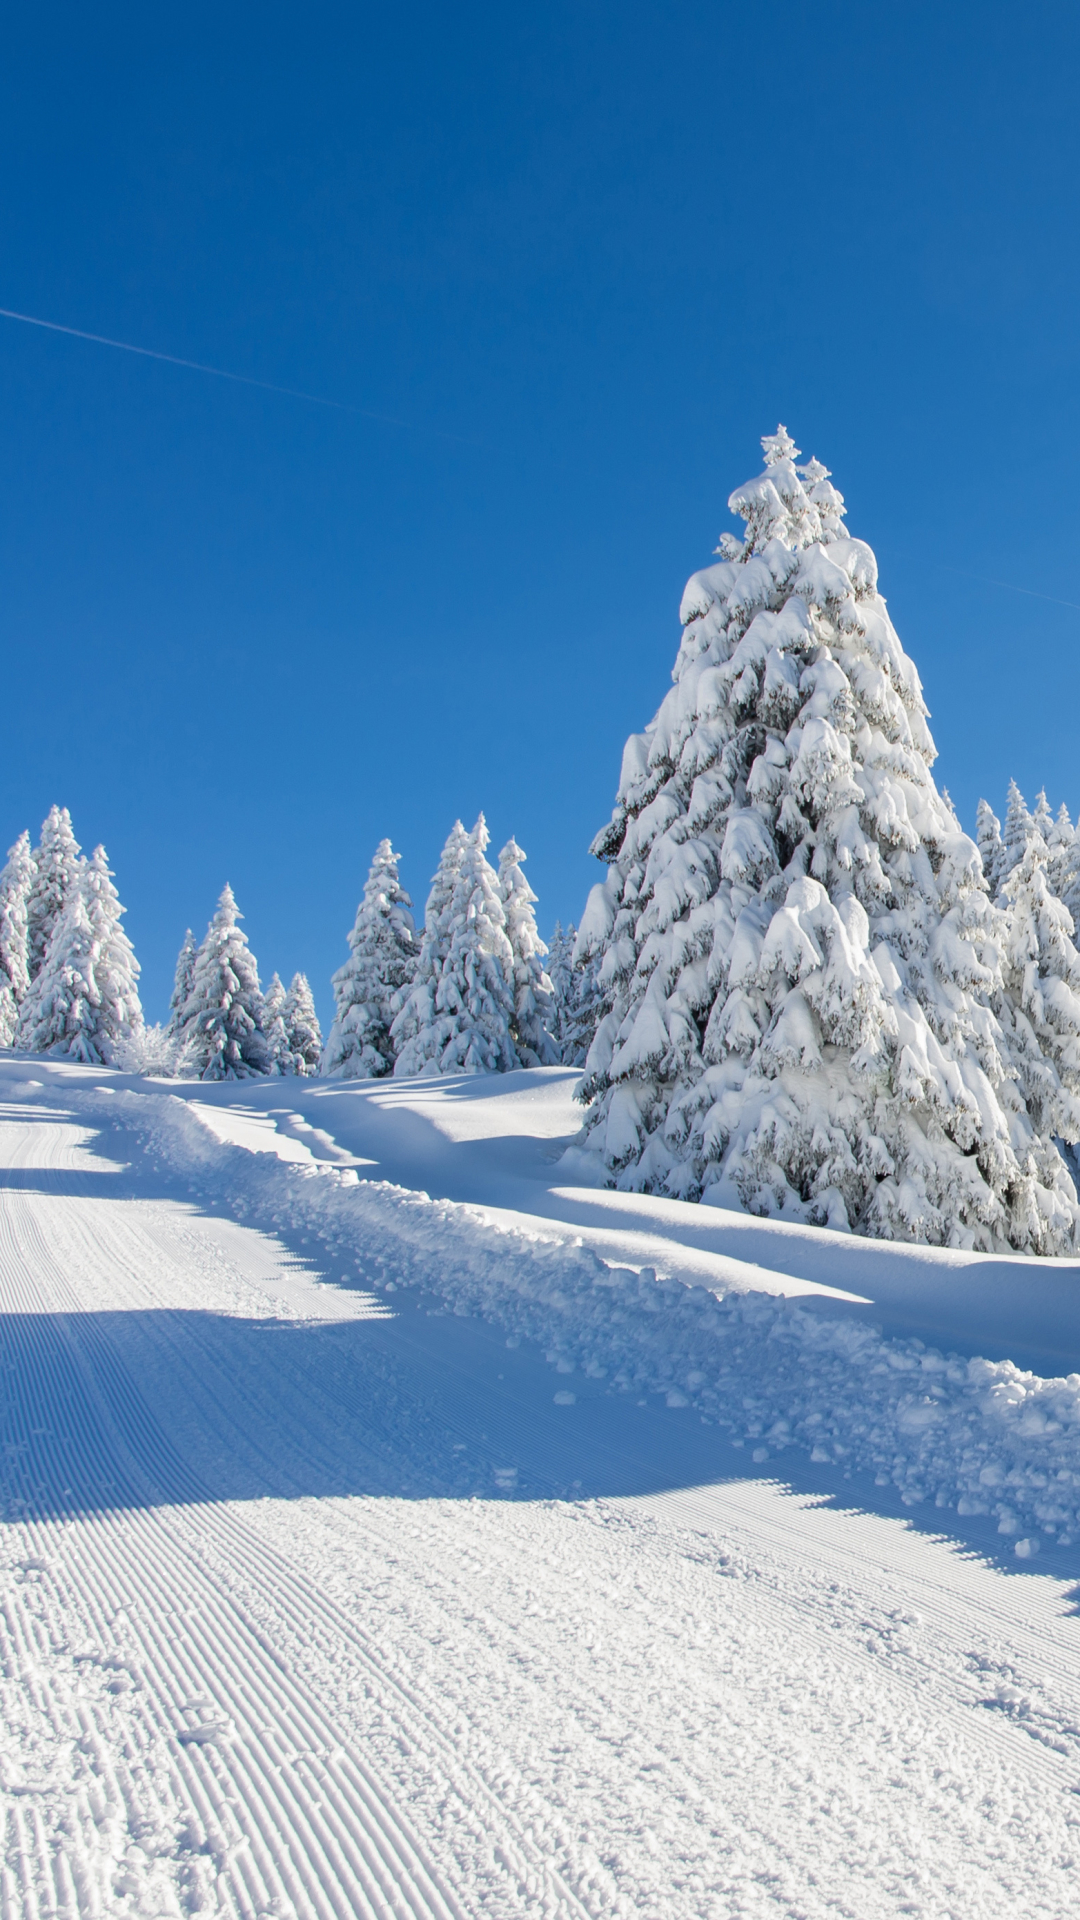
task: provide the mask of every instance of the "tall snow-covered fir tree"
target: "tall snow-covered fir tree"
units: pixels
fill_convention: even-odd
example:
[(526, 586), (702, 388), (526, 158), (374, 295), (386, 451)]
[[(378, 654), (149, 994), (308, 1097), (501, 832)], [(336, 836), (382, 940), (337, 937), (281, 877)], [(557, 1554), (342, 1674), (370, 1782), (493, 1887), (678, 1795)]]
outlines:
[(179, 1036), (190, 1070), (202, 1080), (246, 1079), (271, 1072), (273, 1064), (263, 1028), (264, 1008), (256, 961), (237, 922), (241, 917), (231, 888), (227, 883), (196, 957), (192, 988)]
[[(1028, 1109), (1039, 1135), (1061, 1139), (1074, 1146), (1080, 1139), (1080, 956), (1074, 943), (1074, 925), (1067, 907), (1052, 893), (1047, 879), (1048, 851), (1041, 829), (1034, 827), (1019, 862), (1007, 874), (1000, 897), (1005, 919), (1004, 984), (1007, 1010), (1012, 1019), (1012, 1049)], [(1052, 1177), (1048, 1166), (1043, 1177)]]
[(400, 886), (397, 857), (388, 838), (377, 847), (349, 939), (350, 957), (332, 976), (336, 1011), (324, 1051), (323, 1072), (347, 1078), (382, 1077), (393, 1072), (395, 1049), (390, 1031), (403, 994), (416, 974), (420, 950), (413, 921), (410, 896)]
[(1003, 836), (1004, 854), (1001, 873), (999, 879), (999, 886), (1009, 871), (1021, 860), (1033, 830), (1032, 816), (1015, 780), (1010, 780), (1008, 792)]
[(197, 949), (192, 930), (187, 928), (175, 966), (173, 990), (170, 1001), (170, 1012), (166, 1031), (172, 1037), (177, 1037), (183, 1025), (187, 1006), (192, 990)]
[(53, 927), (46, 960), (24, 999), (18, 1032), (18, 1044), (31, 1052), (46, 1053), (94, 1064), (114, 1065), (143, 1028), (143, 1017), (138, 991), (139, 967), (129, 938), (119, 923), (124, 910), (115, 891), (104, 848), (99, 846), (88, 862), (81, 863), (63, 910)]
[(287, 996), (285, 988), (276, 970), (272, 975), (263, 995), (263, 1013), (262, 1024), (271, 1065), (269, 1071), (281, 1074), (287, 1074), (293, 1071), (284, 1016)]
[(538, 932), (534, 909), (537, 898), (522, 871), (525, 853), (512, 836), (499, 855), (498, 888), (505, 915), (505, 931), (511, 947), (514, 1012), (513, 1037), (522, 1067), (559, 1064), (560, 1053), (553, 1035), (555, 1012), (553, 985), (543, 965), (548, 950)]
[(977, 809), (976, 838), (988, 890), (991, 898), (995, 897), (1005, 870), (1005, 850), (999, 820), (985, 800), (980, 798)]
[(35, 873), (28, 833), (24, 831), (9, 851), (7, 862), (0, 876), (0, 1046), (13, 1046), (21, 1006), (29, 986), (28, 943), (28, 901)]
[(79, 867), (80, 850), (74, 836), (69, 810), (54, 804), (42, 825), (40, 841), (33, 854), (35, 871), (27, 903), (28, 929), (28, 960), (30, 979), (34, 979), (44, 963), (54, 927), (76, 883)]
[[(446, 951), (430, 996), (431, 1018), (400, 1051), (394, 1068), (397, 1076), (483, 1073), (510, 1070), (519, 1064), (513, 1037), (513, 960), (496, 873), (485, 857), (489, 836), (482, 813), (471, 834), (465, 836), (448, 910), (442, 916)], [(425, 992), (423, 949), (418, 980), (403, 1013)]]
[(564, 930), (557, 921), (547, 959), (547, 970), (552, 983), (554, 1002), (554, 1032), (561, 1062), (566, 1065), (580, 1067), (584, 1066), (603, 1009), (598, 981), (598, 968), (595, 955), (576, 963), (577, 928), (572, 923)]
[(391, 1043), (394, 1054), (394, 1071), (397, 1075), (418, 1074), (426, 1068), (431, 1055), (431, 1035), (436, 1019), (436, 994), (442, 969), (450, 947), (450, 930), (455, 888), (469, 837), (459, 819), (455, 821), (445, 843), (426, 904), (424, 927), (414, 974), (397, 994), (398, 1004), (391, 1026)]
[(722, 539), (723, 561), (692, 577), (682, 602), (683, 636), (670, 691), (649, 727), (626, 744), (615, 815), (593, 844), (610, 874), (589, 896), (578, 951), (599, 954), (607, 1011), (591, 1048), (580, 1095), (589, 1103), (582, 1142), (606, 1182), (923, 1243), (1054, 1252), (1072, 1247), (1078, 1211), (1070, 1179), (1052, 1141), (1038, 1136), (1015, 1086), (1016, 1067), (991, 1002), (1003, 992), (998, 918), (988, 898), (979, 853), (936, 788), (930, 770), (935, 755), (918, 677), (889, 620), (871, 549), (846, 533), (843, 501), (817, 460), (796, 467), (797, 450), (783, 428), (765, 439), (766, 471), (730, 496), (747, 535)]
[(323, 1041), (312, 992), (307, 976), (302, 972), (295, 972), (286, 995), (283, 1015), (288, 1051), (289, 1071), (309, 1078), (318, 1074), (323, 1047)]

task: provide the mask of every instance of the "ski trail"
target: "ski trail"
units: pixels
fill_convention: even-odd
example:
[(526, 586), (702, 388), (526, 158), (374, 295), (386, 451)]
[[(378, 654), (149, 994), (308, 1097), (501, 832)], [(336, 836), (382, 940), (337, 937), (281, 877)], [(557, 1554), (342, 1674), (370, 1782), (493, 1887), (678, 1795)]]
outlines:
[[(36, 1189), (9, 1183), (0, 1194), (0, 1301), (6, 1314), (3, 1432), (9, 1510), (0, 1621), (8, 1725), (23, 1735), (5, 1750), (41, 1754), (40, 1767), (9, 1781), (3, 1896), (13, 1914), (212, 1911), (239, 1917), (421, 1916), (465, 1920), (470, 1910), (431, 1859), (361, 1752), (340, 1734), (286, 1648), (302, 1647), (318, 1626), (361, 1661), (369, 1689), (423, 1759), (431, 1792), (455, 1803), (461, 1828), (480, 1829), (488, 1863), (484, 1911), (578, 1915), (584, 1910), (406, 1687), (384, 1674), (353, 1622), (244, 1524), (237, 1507), (217, 1503), (162, 1429), (108, 1334), (110, 1315), (90, 1310), (95, 1298), (145, 1307), (163, 1256), (138, 1223), (143, 1204), (93, 1197), (102, 1169), (78, 1126), (37, 1119), (0, 1126), (0, 1160), (12, 1173), (32, 1171)], [(229, 1591), (235, 1566), (257, 1587), (256, 1616)], [(152, 1314), (166, 1342), (171, 1314)]]

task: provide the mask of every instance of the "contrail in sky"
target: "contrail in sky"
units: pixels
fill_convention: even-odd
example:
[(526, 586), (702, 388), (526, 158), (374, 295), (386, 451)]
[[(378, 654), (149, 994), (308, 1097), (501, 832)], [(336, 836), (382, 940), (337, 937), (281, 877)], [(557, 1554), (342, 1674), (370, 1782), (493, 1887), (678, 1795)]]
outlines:
[(335, 400), (278, 385), (163, 352), (110, 338), (11, 310), (0, 309), (0, 316), (93, 343), (124, 351), (240, 384), (244, 384), (277, 394), (412, 430), (411, 423)]
[(1031, 589), (1000, 581), (952, 566), (947, 563), (937, 562), (938, 566), (957, 575), (1012, 592), (1039, 599), (1080, 612), (1080, 603), (1075, 603)]

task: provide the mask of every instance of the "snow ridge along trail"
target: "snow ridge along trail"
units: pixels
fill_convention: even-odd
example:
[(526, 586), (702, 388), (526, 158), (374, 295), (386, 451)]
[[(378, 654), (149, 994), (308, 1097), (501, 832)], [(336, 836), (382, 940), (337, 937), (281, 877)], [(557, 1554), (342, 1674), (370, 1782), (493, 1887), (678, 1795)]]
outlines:
[[(784, 1303), (761, 1295), (715, 1297), (604, 1266), (587, 1248), (499, 1231), (478, 1212), (356, 1180), (366, 1169), (324, 1126), (311, 1153), (254, 1151), (276, 1130), (252, 1111), (244, 1149), (160, 1089), (25, 1060), (0, 1064), (0, 1274), (4, 1522), (0, 1536), (1, 1788), (4, 1817), (0, 1915), (298, 1915), (706, 1917), (1069, 1914), (1080, 1864), (1080, 1668), (1066, 1548), (1054, 1550), (1054, 1575), (1001, 1571), (891, 1517), (834, 1508), (757, 1476), (793, 1459), (768, 1397), (812, 1413), (804, 1385), (881, 1429), (913, 1405), (944, 1409), (912, 1427), (895, 1485), (949, 1463), (954, 1421), (990, 1428), (1031, 1482), (1007, 1491), (1032, 1528), (1049, 1457), (1068, 1457), (1068, 1383), (1032, 1382), (1001, 1416), (945, 1371), (940, 1401), (882, 1358), (909, 1348), (829, 1321), (787, 1340)], [(674, 1376), (695, 1342), (710, 1364), (727, 1342), (745, 1408), (718, 1427), (735, 1385)]]

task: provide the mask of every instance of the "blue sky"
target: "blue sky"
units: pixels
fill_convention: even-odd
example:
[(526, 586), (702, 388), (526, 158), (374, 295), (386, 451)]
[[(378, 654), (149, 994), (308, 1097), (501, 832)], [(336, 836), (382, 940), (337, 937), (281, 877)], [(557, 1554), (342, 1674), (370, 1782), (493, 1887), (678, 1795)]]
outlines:
[(8, 16), (0, 88), (0, 305), (330, 398), (359, 411), (326, 408), (0, 320), (0, 617), (5, 665), (0, 834), (36, 826), (53, 799), (70, 805), (81, 841), (107, 843), (142, 964), (148, 1014), (163, 1013), (183, 927), (204, 928), (224, 880), (233, 882), (262, 971), (307, 969), (323, 1012), (374, 843), (390, 833), (419, 908), (450, 822), (486, 809), (496, 849), (512, 831), (527, 849), (543, 927), (577, 914), (595, 871), (586, 846), (610, 810), (624, 736), (650, 718), (669, 681), (683, 580), (711, 557), (731, 488), (759, 467), (758, 437), (781, 421), (833, 470), (927, 690), (943, 781), (970, 827), (982, 791), (1000, 808), (1008, 776), (1080, 807), (1080, 513), (1076, 476), (1080, 283), (1080, 15), (1057, 6), (581, 4), (512, 9), (464, 2), (456, 7), (43, 7)]

